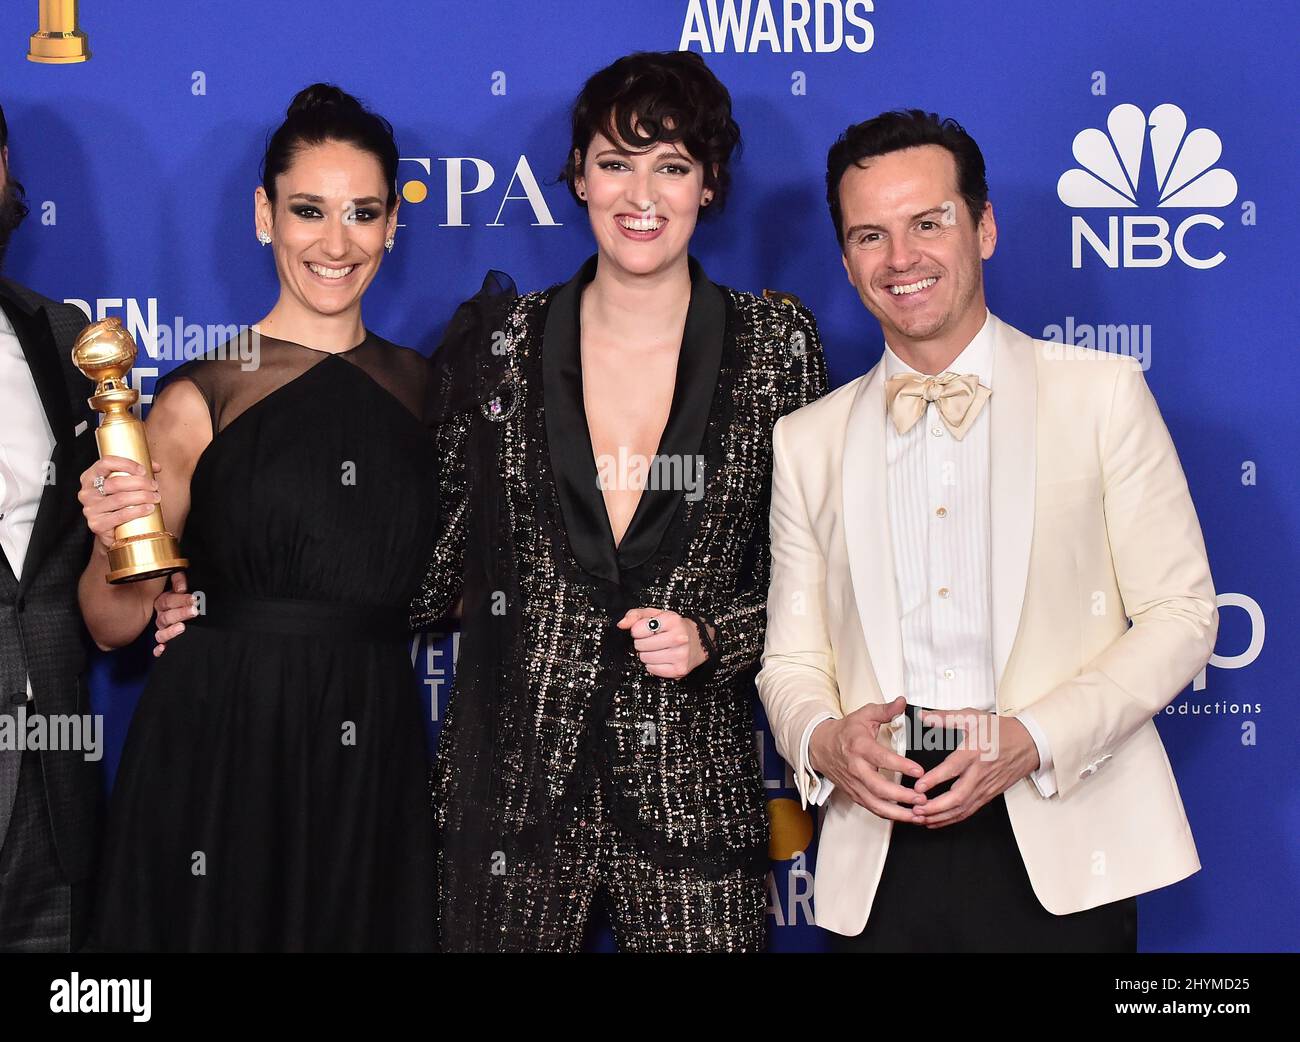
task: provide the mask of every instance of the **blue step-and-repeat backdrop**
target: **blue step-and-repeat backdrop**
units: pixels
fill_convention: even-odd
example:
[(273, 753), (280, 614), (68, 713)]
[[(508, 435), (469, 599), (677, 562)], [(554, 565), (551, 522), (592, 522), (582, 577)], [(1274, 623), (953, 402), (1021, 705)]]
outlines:
[[(1159, 720), (1201, 854), (1202, 872), (1139, 903), (1142, 950), (1293, 950), (1300, 938), (1300, 788), (1297, 784), (1297, 450), (1295, 249), (1298, 243), (1295, 15), (1286, 4), (1217, 2), (880, 0), (440, 0), (83, 2), (79, 11), (94, 57), (80, 65), (35, 65), (24, 60), (38, 0), (6, 0), (0, 26), (0, 99), (9, 117), (12, 172), (27, 186), (33, 214), (12, 241), (6, 274), (51, 296), (79, 303), (93, 318), (121, 315), (143, 348), (133, 378), (147, 400), (156, 377), (178, 363), (175, 346), (206, 326), (256, 322), (276, 299), (273, 260), (254, 240), (252, 203), (262, 145), (296, 90), (317, 79), (336, 82), (392, 119), (401, 149), (402, 231), (366, 301), (366, 324), (389, 338), (430, 352), (455, 303), (474, 291), (487, 267), (506, 269), (525, 291), (565, 280), (593, 249), (585, 217), (556, 178), (566, 155), (568, 106), (588, 74), (631, 49), (698, 50), (731, 90), (745, 143), (727, 213), (701, 227), (692, 248), (714, 280), (753, 291), (771, 287), (796, 294), (818, 315), (835, 385), (866, 371), (883, 350), (879, 328), (846, 282), (822, 195), (826, 148), (845, 126), (892, 107), (922, 107), (958, 118), (984, 148), (1001, 238), (985, 272), (991, 309), (1027, 333), (1139, 357), (1177, 444), (1205, 532), (1220, 602), (1221, 628), (1212, 664)], [(819, 950), (825, 940), (812, 924), (816, 821), (799, 803), (758, 710), (756, 732), (774, 823), (769, 918), (772, 950)], [(150, 660), (145, 645), (97, 659), (92, 676), (96, 709), (106, 715), (110, 777)], [(451, 686), (453, 641), (425, 635), (412, 644), (435, 735)]]

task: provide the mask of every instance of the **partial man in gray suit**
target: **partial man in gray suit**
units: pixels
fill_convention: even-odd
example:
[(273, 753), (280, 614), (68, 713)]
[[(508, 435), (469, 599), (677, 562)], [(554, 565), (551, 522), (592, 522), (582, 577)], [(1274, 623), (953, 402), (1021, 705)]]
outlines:
[[(101, 800), (99, 765), (80, 744), (59, 740), (62, 749), (32, 749), (33, 721), (87, 717), (90, 711), (84, 676), (88, 641), (78, 609), (77, 582), (89, 553), (90, 536), (78, 503), (79, 475), (95, 459), (95, 418), (87, 403), (90, 384), (70, 363), (71, 346), (87, 319), (77, 307), (56, 303), (0, 276), (0, 818), (0, 951), (69, 951), (78, 949), (86, 933)], [(10, 237), (27, 214), (22, 186), (10, 177), (7, 123), (0, 108), (0, 272)]]

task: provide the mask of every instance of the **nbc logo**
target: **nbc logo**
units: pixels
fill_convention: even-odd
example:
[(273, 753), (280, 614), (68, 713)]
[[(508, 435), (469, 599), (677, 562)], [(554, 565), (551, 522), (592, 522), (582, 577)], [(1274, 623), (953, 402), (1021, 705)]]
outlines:
[[(1234, 174), (1216, 165), (1222, 153), (1222, 141), (1214, 131), (1202, 128), (1187, 132), (1187, 117), (1175, 104), (1159, 104), (1148, 117), (1136, 106), (1122, 103), (1108, 114), (1107, 132), (1093, 128), (1082, 130), (1073, 141), (1073, 156), (1080, 165), (1063, 173), (1056, 190), (1062, 202), (1077, 209), (1135, 209), (1143, 199), (1161, 209), (1199, 209), (1227, 207), (1236, 198), (1238, 187)], [(1100, 236), (1083, 215), (1072, 216), (1072, 267), (1081, 268), (1085, 241), (1109, 268), (1163, 267), (1175, 255), (1193, 269), (1211, 269), (1222, 263), (1226, 256), (1220, 251), (1204, 257), (1193, 253), (1187, 242), (1189, 231), (1204, 224), (1220, 230), (1225, 222), (1211, 213), (1198, 212), (1178, 222), (1170, 241), (1170, 221), (1159, 215), (1112, 214), (1107, 218), (1106, 233)], [(1143, 178), (1145, 144), (1149, 140), (1155, 187), (1147, 187)]]

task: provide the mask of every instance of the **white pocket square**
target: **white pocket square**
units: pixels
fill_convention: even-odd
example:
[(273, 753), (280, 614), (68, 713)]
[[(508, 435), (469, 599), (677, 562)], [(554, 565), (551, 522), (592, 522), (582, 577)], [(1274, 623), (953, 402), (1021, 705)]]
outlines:
[(88, 421), (84, 421), (79, 422), (74, 429), (74, 437), (77, 437), (84, 433), (88, 427)]

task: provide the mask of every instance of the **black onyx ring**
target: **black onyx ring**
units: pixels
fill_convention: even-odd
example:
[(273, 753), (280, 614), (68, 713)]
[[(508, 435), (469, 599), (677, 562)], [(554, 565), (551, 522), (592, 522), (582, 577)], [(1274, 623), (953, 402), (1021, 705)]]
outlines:
[(658, 631), (660, 627), (660, 623), (658, 618), (652, 618), (648, 620), (647, 625), (650, 631), (654, 632)]

